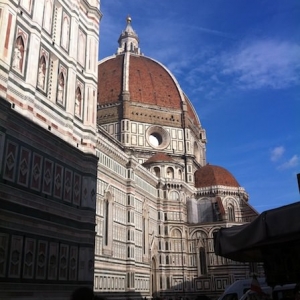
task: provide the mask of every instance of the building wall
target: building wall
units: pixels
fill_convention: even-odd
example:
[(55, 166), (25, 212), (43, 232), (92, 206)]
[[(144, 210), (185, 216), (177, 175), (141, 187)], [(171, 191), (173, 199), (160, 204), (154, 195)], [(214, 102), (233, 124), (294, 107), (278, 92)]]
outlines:
[(96, 111), (95, 113), (97, 89), (97, 64), (99, 23), (101, 17), (98, 0), (88, 1), (74, 1), (44, 0), (39, 1), (11, 0), (0, 3), (0, 35), (5, 38), (0, 40), (0, 95), (12, 103), (17, 111), (83, 151), (94, 153), (95, 149)]
[[(179, 296), (194, 299), (200, 294), (216, 297), (222, 293), (226, 286), (236, 280), (250, 276), (251, 270), (248, 264), (237, 263), (215, 255), (213, 243), (213, 233), (221, 227), (241, 224), (256, 216), (255, 212), (248, 206), (247, 220), (240, 217), (244, 215), (243, 202), (241, 197), (246, 195), (243, 188), (214, 187), (219, 191), (201, 189), (197, 190), (182, 179), (176, 178), (171, 180), (162, 175), (160, 179), (154, 175), (150, 166), (149, 170), (143, 167), (133, 153), (127, 153), (123, 145), (109, 136), (104, 128), (99, 127), (97, 146), (97, 155), (99, 157), (97, 183), (96, 236), (94, 287), (95, 292), (110, 298), (122, 299), (158, 296), (175, 299)], [(188, 203), (192, 198), (196, 205), (206, 199), (209, 203), (211, 210), (219, 211), (213, 205), (216, 200), (216, 193), (220, 194), (224, 193), (224, 197), (219, 197), (224, 204), (224, 215), (219, 219), (203, 220), (199, 218), (194, 223), (188, 213), (189, 207)], [(229, 219), (228, 207), (234, 203), (236, 219)], [(171, 162), (161, 163), (156, 163), (162, 170), (170, 166)], [(258, 274), (262, 270), (257, 269)]]
[(95, 226), (96, 185), (96, 175), (97, 157), (91, 154), (85, 154), (16, 112), (7, 101), (1, 98), (0, 105), (0, 211), (0, 242), (1, 255), (0, 268), (0, 277), (1, 299), (12, 299), (26, 295), (32, 299), (42, 299), (47, 296), (56, 299), (64, 299), (80, 284), (92, 286), (93, 278)]
[[(155, 125), (150, 123), (131, 121), (133, 120), (121, 120), (118, 122), (103, 124), (102, 127), (111, 135), (118, 140), (124, 145), (130, 148), (134, 149), (135, 155), (138, 159), (139, 163), (142, 164), (148, 160), (152, 156), (154, 151), (160, 151), (170, 154), (176, 160), (183, 165), (185, 165), (186, 178), (189, 183), (193, 185), (194, 183), (194, 177), (193, 175), (199, 166), (204, 166), (206, 163), (206, 148), (205, 143), (196, 138), (196, 137), (190, 129), (186, 129), (174, 127), (170, 127)], [(163, 144), (158, 147), (151, 145), (150, 135), (155, 132), (159, 132), (162, 136), (164, 141)], [(186, 160), (181, 159), (185, 154)], [(153, 114), (156, 114), (153, 109)], [(98, 110), (98, 117), (100, 113)]]
[(72, 291), (80, 285), (93, 287), (97, 160), (95, 155), (96, 139), (96, 118), (97, 68), (99, 26), (101, 17), (99, 0), (11, 0), (0, 2), (0, 37), (0, 64), (0, 241), (0, 279), (1, 299), (67, 299)]

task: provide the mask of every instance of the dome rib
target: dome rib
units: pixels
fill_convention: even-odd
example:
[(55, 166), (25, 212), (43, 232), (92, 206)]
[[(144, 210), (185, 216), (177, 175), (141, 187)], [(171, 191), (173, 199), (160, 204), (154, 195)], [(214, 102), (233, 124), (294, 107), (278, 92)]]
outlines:
[(181, 109), (181, 99), (180, 94), (174, 81), (165, 69), (161, 67), (158, 63), (144, 56), (138, 56), (130, 55), (129, 74), (129, 89), (131, 101), (136, 102), (164, 107), (164, 108)]

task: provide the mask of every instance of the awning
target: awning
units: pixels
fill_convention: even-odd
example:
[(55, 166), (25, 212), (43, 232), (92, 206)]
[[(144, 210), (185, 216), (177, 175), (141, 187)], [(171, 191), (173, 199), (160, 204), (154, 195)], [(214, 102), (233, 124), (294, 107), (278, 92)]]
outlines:
[[(228, 228), (221, 228), (215, 235), (215, 254), (237, 261), (244, 262), (263, 262), (268, 283), (272, 284), (273, 280), (281, 281), (283, 283), (295, 282), (300, 280), (300, 202), (263, 212), (251, 223), (239, 226), (235, 226)], [(269, 281), (267, 276), (269, 272)]]

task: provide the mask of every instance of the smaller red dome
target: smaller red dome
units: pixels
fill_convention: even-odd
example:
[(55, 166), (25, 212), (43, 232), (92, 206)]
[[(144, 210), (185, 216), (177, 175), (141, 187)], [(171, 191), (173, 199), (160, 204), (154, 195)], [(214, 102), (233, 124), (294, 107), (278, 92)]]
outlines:
[(231, 173), (224, 168), (217, 166), (207, 164), (206, 166), (202, 167), (196, 171), (194, 175), (195, 177), (195, 187), (198, 188), (208, 187), (213, 186), (220, 185), (232, 187), (240, 187), (239, 183), (237, 181)]
[(143, 163), (143, 165), (147, 165), (149, 164), (156, 163), (160, 162), (159, 163), (163, 162), (174, 163), (174, 161), (171, 157), (164, 153), (160, 152), (159, 152), (154, 155), (155, 156), (150, 157), (147, 161)]

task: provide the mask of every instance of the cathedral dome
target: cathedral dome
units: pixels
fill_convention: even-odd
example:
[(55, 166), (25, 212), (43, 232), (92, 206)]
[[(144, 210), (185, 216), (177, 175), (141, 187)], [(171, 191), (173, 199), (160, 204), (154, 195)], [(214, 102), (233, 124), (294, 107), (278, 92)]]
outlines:
[(98, 65), (98, 125), (106, 124), (115, 122), (119, 119), (127, 119), (132, 121), (141, 122), (162, 126), (168, 126), (180, 128), (190, 128), (195, 132), (200, 129), (201, 125), (197, 114), (193, 106), (187, 96), (183, 92), (174, 76), (164, 65), (153, 59), (142, 55), (139, 46), (139, 40), (131, 25), (131, 18), (127, 18), (127, 27), (121, 34), (118, 41), (119, 47), (116, 54), (100, 61)]
[(195, 172), (195, 187), (198, 188), (208, 187), (220, 185), (224, 186), (233, 187), (240, 187), (239, 183), (237, 181), (231, 173), (223, 167), (211, 165), (208, 164), (203, 167), (202, 167)]

